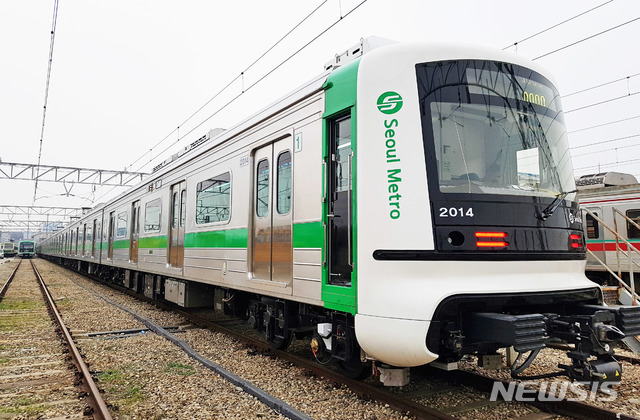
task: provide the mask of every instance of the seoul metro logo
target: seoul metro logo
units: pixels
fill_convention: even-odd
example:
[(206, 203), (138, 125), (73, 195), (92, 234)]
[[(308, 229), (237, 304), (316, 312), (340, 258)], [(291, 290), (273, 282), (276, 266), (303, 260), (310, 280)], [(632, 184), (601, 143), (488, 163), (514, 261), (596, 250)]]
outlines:
[(388, 115), (397, 113), (401, 109), (403, 104), (403, 100), (400, 94), (396, 92), (392, 91), (387, 91), (379, 96), (377, 102), (377, 106), (380, 112)]

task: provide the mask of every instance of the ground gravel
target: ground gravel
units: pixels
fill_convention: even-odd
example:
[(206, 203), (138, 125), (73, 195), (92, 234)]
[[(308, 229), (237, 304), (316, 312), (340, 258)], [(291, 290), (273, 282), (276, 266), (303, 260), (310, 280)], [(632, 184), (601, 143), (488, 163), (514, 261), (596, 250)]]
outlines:
[[(179, 315), (133, 299), (45, 261), (37, 260), (42, 275), (52, 286), (52, 293), (60, 303), (62, 314), (75, 336), (115, 417), (125, 419), (181, 418), (241, 418), (245, 419), (284, 418), (265, 405), (225, 381), (190, 358), (168, 341), (152, 333), (140, 334), (126, 338), (114, 339), (110, 337), (85, 338), (82, 333), (144, 328), (137, 320), (91, 293), (87, 289), (116, 302), (165, 327), (186, 326), (186, 321)], [(387, 406), (360, 398), (344, 386), (313, 376), (289, 363), (252, 351), (230, 337), (208, 330), (187, 328), (176, 334), (200, 354), (261, 388), (315, 419), (400, 419), (411, 418)], [(589, 395), (587, 403), (631, 415), (640, 415), (640, 367), (623, 362), (623, 381), (611, 388), (616, 392), (616, 398), (601, 394)], [(531, 407), (523, 404), (497, 404), (451, 415), (465, 419), (513, 418), (531, 414)], [(480, 398), (475, 390), (440, 392), (422, 399), (424, 403), (435, 409), (470, 403)], [(570, 363), (562, 350), (544, 349), (525, 375), (534, 375), (556, 371), (558, 363)], [(489, 371), (478, 367), (475, 357), (465, 357), (460, 363), (460, 368), (503, 380), (510, 380), (510, 370)], [(539, 388), (543, 382), (533, 381), (528, 387)]]
[[(264, 419), (284, 417), (191, 359), (169, 341), (152, 333), (139, 334), (117, 339), (107, 336), (96, 338), (85, 337), (85, 333), (145, 328), (134, 318), (87, 291), (92, 290), (165, 327), (185, 325), (186, 321), (181, 316), (135, 300), (43, 260), (37, 260), (38, 268), (48, 284), (55, 299), (62, 303), (60, 310), (65, 321), (73, 331), (79, 346), (115, 418), (128, 419), (213, 419), (217, 418)], [(285, 362), (252, 352), (235, 340), (221, 334), (201, 329), (187, 329), (179, 333), (180, 338), (201, 354), (315, 419), (406, 419), (410, 418), (385, 405), (361, 399), (346, 387), (321, 378), (309, 377), (304, 370)]]

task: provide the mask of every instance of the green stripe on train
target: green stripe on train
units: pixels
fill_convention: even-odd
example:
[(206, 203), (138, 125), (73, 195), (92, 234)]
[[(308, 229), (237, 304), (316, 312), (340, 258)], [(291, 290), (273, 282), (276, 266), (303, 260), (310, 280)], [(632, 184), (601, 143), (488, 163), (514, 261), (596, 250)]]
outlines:
[(116, 240), (115, 242), (114, 240), (113, 247), (115, 249), (126, 249), (130, 248), (130, 244), (129, 240)]
[[(247, 248), (248, 244), (248, 231), (246, 228), (225, 230), (189, 233), (185, 234), (185, 248)], [(295, 224), (293, 228), (293, 248), (322, 248), (323, 244), (323, 228), (321, 222), (304, 223)], [(169, 245), (167, 236), (162, 235), (153, 237), (145, 237), (139, 239), (139, 248), (149, 249), (154, 248), (165, 248)], [(128, 248), (130, 244), (128, 240), (123, 240), (114, 242), (114, 249), (120, 249)]]
[(248, 231), (245, 227), (241, 229), (236, 229), (202, 232), (197, 232), (185, 234), (185, 248), (247, 248), (247, 235)]
[(158, 236), (156, 237), (148, 237), (139, 239), (139, 248), (166, 248), (168, 243), (167, 236)]
[(321, 222), (311, 222), (307, 223), (294, 224), (293, 229), (293, 248), (323, 248), (324, 236), (323, 227)]

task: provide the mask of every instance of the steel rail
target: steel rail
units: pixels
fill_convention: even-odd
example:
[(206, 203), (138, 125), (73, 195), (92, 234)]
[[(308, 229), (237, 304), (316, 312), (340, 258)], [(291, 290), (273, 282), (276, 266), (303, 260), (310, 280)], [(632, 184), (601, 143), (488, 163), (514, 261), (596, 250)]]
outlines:
[[(213, 321), (166, 303), (158, 301), (137, 293), (127, 288), (107, 282), (93, 275), (84, 273), (78, 273), (104, 285), (161, 308), (166, 309), (183, 316), (195, 325), (213, 330), (227, 335), (264, 353), (271, 353), (280, 358), (301, 367), (317, 376), (348, 386), (350, 390), (359, 395), (368, 398), (384, 403), (401, 412), (407, 412), (419, 419), (454, 419), (451, 415), (423, 405), (401, 395), (394, 394), (369, 383), (346, 378), (339, 373), (313, 361), (287, 352), (283, 350), (274, 350), (267, 343), (221, 325), (217, 321)], [(617, 412), (581, 402), (565, 400), (555, 401), (542, 398), (537, 394), (533, 396), (534, 401), (528, 400), (524, 403), (537, 408), (544, 412), (569, 416), (573, 418), (593, 420), (640, 420), (640, 417)], [(435, 376), (455, 384), (461, 384), (482, 392), (491, 393), (495, 382), (501, 382), (506, 388), (510, 382), (495, 379), (482, 375), (462, 370), (450, 371), (444, 371), (428, 366), (417, 368), (423, 369)]]
[(31, 265), (40, 285), (41, 290), (52, 315), (56, 322), (66, 342), (75, 365), (78, 371), (84, 379), (83, 384), (88, 390), (89, 399), (88, 403), (93, 409), (93, 416), (98, 419), (105, 420), (111, 420), (112, 417), (95, 383), (92, 378), (88, 368), (84, 362), (80, 353), (75, 345), (69, 332), (63, 321), (61, 316), (45, 283), (32, 260), (30, 260)]
[(263, 353), (273, 354), (279, 358), (311, 372), (315, 375), (337, 383), (345, 384), (357, 395), (384, 403), (401, 412), (409, 412), (418, 419), (441, 420), (454, 420), (452, 416), (414, 401), (392, 393), (368, 383), (349, 379), (341, 374), (314, 361), (280, 350), (275, 350), (264, 341), (251, 337), (221, 325), (217, 322), (202, 317), (172, 305), (167, 304), (137, 293), (127, 288), (111, 283), (106, 282), (91, 274), (81, 273), (80, 274), (108, 287), (114, 289), (160, 308), (174, 312), (184, 317), (194, 324), (229, 336)]
[[(546, 398), (541, 398), (539, 394), (531, 395), (525, 403), (536, 407), (547, 413), (554, 413), (580, 419), (607, 420), (640, 420), (640, 418), (633, 415), (618, 412), (592, 405), (583, 402), (564, 399), (562, 400), (553, 400), (549, 395), (549, 391), (545, 391)], [(423, 368), (455, 383), (459, 383), (473, 388), (480, 391), (491, 393), (495, 383), (502, 383), (505, 388), (509, 385), (509, 381), (504, 381), (488, 377), (480, 374), (467, 371), (458, 370), (452, 371), (441, 371), (429, 366)]]
[(22, 261), (21, 259), (18, 263), (18, 264), (0, 291), (0, 301), (4, 298), (6, 291), (8, 288), (11, 282), (15, 276), (20, 265)]

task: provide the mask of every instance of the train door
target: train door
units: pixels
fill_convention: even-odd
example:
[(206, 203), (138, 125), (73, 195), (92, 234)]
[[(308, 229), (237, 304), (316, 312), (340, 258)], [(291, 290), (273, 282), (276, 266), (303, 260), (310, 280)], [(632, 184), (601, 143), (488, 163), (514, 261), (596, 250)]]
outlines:
[(97, 230), (98, 226), (97, 221), (95, 218), (93, 221), (92, 231), (93, 233), (91, 244), (91, 257), (95, 259), (96, 243), (96, 237), (100, 237), (100, 233)]
[(81, 242), (80, 251), (80, 255), (84, 257), (85, 256), (86, 248), (87, 227), (87, 226), (86, 222), (82, 227), (82, 233), (81, 238), (82, 238)]
[(171, 267), (178, 268), (182, 268), (184, 263), (184, 230), (186, 218), (186, 181), (175, 184), (171, 187), (171, 193), (169, 217), (169, 224), (170, 228), (168, 244), (168, 260)]
[(353, 267), (353, 234), (352, 211), (352, 167), (353, 151), (351, 143), (351, 119), (349, 115), (330, 121), (329, 130), (328, 178), (327, 183), (328, 189), (327, 238), (328, 284), (343, 286), (351, 286)]
[(129, 255), (129, 261), (133, 263), (138, 263), (138, 255), (139, 233), (139, 223), (140, 201), (135, 201), (137, 202), (132, 203), (131, 214), (132, 214), (131, 223), (131, 233)]
[(290, 283), (292, 279), (292, 191), (292, 166), (291, 139), (288, 135), (286, 138), (258, 149), (254, 155), (254, 195), (252, 253), (252, 267), (253, 277), (257, 279), (268, 280), (286, 283)]
[[(606, 263), (606, 245), (604, 235), (604, 229), (596, 219), (589, 214), (585, 212), (585, 220), (587, 247), (594, 255), (604, 263)], [(603, 218), (602, 207), (587, 207), (587, 209), (601, 219)], [(591, 254), (587, 254), (587, 264), (599, 266), (599, 262)]]
[(113, 260), (114, 243), (115, 221), (115, 212), (111, 212), (109, 216), (108, 239), (108, 248), (107, 259), (109, 260)]

